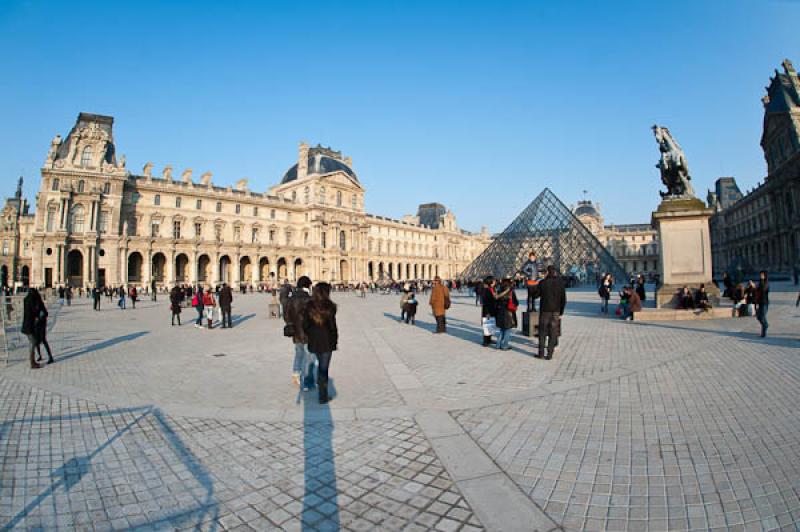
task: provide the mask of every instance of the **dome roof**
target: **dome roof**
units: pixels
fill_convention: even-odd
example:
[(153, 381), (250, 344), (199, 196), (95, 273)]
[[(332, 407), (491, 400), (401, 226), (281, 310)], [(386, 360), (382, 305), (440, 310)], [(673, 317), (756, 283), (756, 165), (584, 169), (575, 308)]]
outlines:
[(598, 211), (593, 204), (589, 201), (579, 201), (577, 206), (574, 211), (575, 216), (579, 217), (582, 216), (590, 216), (598, 218), (601, 216)]
[[(359, 182), (357, 176), (350, 166), (340, 159), (334, 156), (336, 152), (332, 152), (327, 149), (317, 147), (309, 150), (307, 165), (309, 175), (316, 174), (326, 174), (340, 171), (346, 174), (357, 183)], [(287, 170), (282, 179), (280, 184), (285, 184), (297, 179), (297, 163)]]

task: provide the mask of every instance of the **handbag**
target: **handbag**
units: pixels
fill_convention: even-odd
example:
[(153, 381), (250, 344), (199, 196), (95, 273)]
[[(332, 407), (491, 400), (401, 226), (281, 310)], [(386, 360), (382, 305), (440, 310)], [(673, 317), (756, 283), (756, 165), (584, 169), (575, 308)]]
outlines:
[(496, 333), (496, 319), (492, 316), (483, 318), (482, 319), (483, 336), (491, 336)]
[(294, 328), (293, 324), (289, 323), (288, 323), (284, 326), (283, 335), (286, 337), (293, 337), (294, 335)]
[(512, 295), (509, 299), (508, 304), (508, 308), (511, 312), (515, 312), (517, 310), (518, 306), (518, 305), (514, 303), (514, 298), (513, 293)]

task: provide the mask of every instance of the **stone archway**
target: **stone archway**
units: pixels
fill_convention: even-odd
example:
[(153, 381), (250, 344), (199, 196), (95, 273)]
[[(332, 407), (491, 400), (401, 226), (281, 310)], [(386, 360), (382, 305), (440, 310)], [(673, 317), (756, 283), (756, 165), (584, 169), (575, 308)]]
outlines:
[(368, 277), (370, 281), (374, 281), (374, 264), (371, 260), (368, 264)]
[(240, 258), (239, 269), (239, 279), (241, 284), (249, 285), (252, 280), (252, 264), (251, 259), (247, 256)]
[(198, 283), (205, 283), (210, 282), (212, 273), (211, 270), (211, 260), (207, 254), (203, 254), (198, 258), (197, 267), (197, 279)]
[(142, 254), (135, 250), (134, 252), (130, 253), (128, 257), (128, 268), (127, 283), (136, 283), (141, 282), (142, 278), (143, 260)]
[(27, 287), (29, 286), (30, 278), (29, 267), (26, 265), (22, 267), (21, 272), (21, 279), (20, 279), (23, 287)]
[(181, 253), (176, 256), (175, 262), (175, 282), (185, 282), (189, 281), (188, 272), (188, 268), (189, 260), (187, 254)]
[(166, 258), (164, 254), (160, 252), (157, 253), (152, 256), (152, 280), (159, 284), (164, 284), (166, 280)]
[(232, 279), (232, 263), (230, 257), (227, 255), (222, 255), (219, 260), (219, 283), (226, 283), (230, 284)]
[(350, 281), (350, 277), (349, 266), (348, 262), (345, 260), (340, 260), (339, 267), (339, 280), (346, 283)]
[(303, 260), (300, 258), (296, 258), (294, 262), (294, 279), (295, 281), (305, 274), (305, 270)]
[(268, 282), (270, 277), (269, 273), (270, 267), (269, 259), (266, 257), (261, 257), (259, 261), (258, 271), (259, 275), (259, 282), (264, 283)]
[(378, 278), (379, 280), (383, 280), (385, 275), (384, 266), (384, 265), (381, 261), (378, 265)]
[(285, 258), (282, 257), (278, 259), (277, 266), (277, 270), (278, 282), (283, 282), (281, 281), (288, 278), (287, 263)]

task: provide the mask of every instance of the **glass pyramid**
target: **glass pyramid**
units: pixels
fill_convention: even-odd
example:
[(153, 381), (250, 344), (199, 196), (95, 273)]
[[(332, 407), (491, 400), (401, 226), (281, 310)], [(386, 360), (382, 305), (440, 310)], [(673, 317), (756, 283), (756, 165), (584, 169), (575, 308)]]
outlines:
[(507, 228), (464, 270), (461, 277), (468, 280), (475, 280), (491, 275), (497, 278), (511, 277), (518, 273), (527, 259), (530, 251), (535, 251), (540, 267), (552, 264), (563, 275), (574, 276), (579, 283), (595, 283), (600, 275), (607, 272), (612, 274), (618, 283), (627, 279), (627, 273), (601, 243), (577, 217), (546, 187)]

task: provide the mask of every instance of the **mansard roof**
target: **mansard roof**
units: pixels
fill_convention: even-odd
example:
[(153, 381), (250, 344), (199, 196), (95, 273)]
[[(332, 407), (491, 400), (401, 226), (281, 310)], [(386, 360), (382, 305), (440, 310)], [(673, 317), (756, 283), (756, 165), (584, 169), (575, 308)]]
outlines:
[[(309, 175), (316, 174), (326, 174), (340, 171), (346, 174), (357, 183), (359, 183), (357, 176), (350, 166), (344, 162), (341, 152), (334, 151), (328, 148), (319, 145), (308, 150), (307, 166)], [(297, 171), (298, 165), (294, 164), (284, 175), (280, 184), (285, 184), (297, 180)]]

